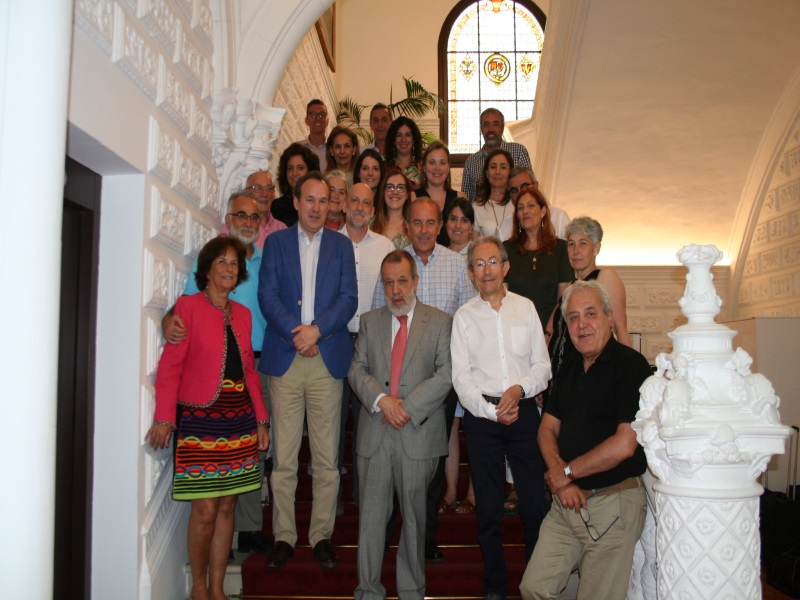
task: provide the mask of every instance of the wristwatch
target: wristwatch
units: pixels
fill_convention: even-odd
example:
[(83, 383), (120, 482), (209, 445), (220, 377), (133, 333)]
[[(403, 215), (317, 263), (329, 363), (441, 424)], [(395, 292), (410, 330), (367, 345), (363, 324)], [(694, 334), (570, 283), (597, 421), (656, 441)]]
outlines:
[(569, 479), (570, 481), (574, 481), (575, 477), (574, 477), (572, 469), (570, 465), (568, 463), (568, 465), (564, 467), (563, 472), (565, 477)]

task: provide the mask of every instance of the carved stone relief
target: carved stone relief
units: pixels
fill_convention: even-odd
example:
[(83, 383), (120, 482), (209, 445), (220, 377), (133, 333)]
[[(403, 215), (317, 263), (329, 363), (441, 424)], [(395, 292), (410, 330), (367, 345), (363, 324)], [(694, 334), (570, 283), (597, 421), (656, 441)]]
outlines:
[(192, 27), (199, 40), (203, 43), (207, 51), (211, 53), (213, 49), (213, 16), (206, 0), (195, 2), (195, 8), (192, 21)]
[(177, 206), (164, 198), (157, 187), (153, 186), (151, 194), (151, 221), (150, 226), (151, 238), (175, 252), (183, 254), (186, 241), (186, 210)]
[(205, 167), (199, 164), (188, 155), (181, 150), (178, 154), (178, 158), (176, 174), (177, 178), (175, 182), (174, 189), (193, 204), (200, 208), (201, 196), (204, 190), (204, 183), (206, 175)]
[[(160, 314), (157, 322), (152, 316), (147, 316), (145, 320), (146, 322), (145, 340), (146, 348), (145, 352), (146, 360), (146, 376), (152, 384), (153, 383), (157, 369), (158, 362), (164, 342), (161, 332)], [(145, 250), (146, 258), (150, 251)], [(147, 259), (144, 263), (151, 262)]]
[(156, 97), (161, 63), (160, 56), (148, 43), (132, 23), (129, 23), (121, 8), (117, 6), (115, 12), (115, 31), (112, 54), (112, 61), (118, 64), (143, 91), (146, 95), (152, 99)]
[(160, 83), (158, 91), (157, 103), (172, 119), (176, 124), (184, 133), (188, 134), (191, 115), (190, 112), (190, 96), (180, 81), (175, 74), (167, 70), (160, 79)]
[(645, 290), (646, 296), (645, 307), (667, 307), (674, 308), (681, 296), (680, 292), (673, 289), (649, 288)]
[(175, 4), (179, 7), (184, 17), (187, 21), (191, 21), (193, 12), (193, 0), (174, 0)]
[(175, 51), (181, 32), (181, 21), (170, 8), (165, 0), (141, 0), (138, 15), (150, 34), (160, 43), (170, 57)]
[(110, 0), (76, 0), (74, 10), (74, 16), (75, 24), (100, 46), (106, 54), (111, 54), (114, 25), (114, 3)]
[(200, 249), (211, 239), (216, 235), (215, 231), (196, 221), (192, 221), (191, 226), (191, 239), (190, 256), (192, 260), (196, 259)]
[(201, 92), (203, 87), (203, 59), (201, 53), (193, 43), (187, 34), (183, 32), (180, 38), (180, 44), (176, 51), (175, 58), (175, 64), (190, 84), (197, 92)]
[(324, 101), (331, 113), (335, 104), (335, 93), (332, 87), (326, 87), (323, 82), (330, 81), (329, 72), (314, 32), (312, 31), (305, 36), (293, 55), (281, 80), (273, 103), (274, 107), (285, 107), (286, 113), (277, 143), (275, 152), (278, 157), (289, 144), (307, 137), (308, 131), (305, 121), (306, 101), (298, 101), (298, 99), (318, 98)]
[(206, 155), (210, 155), (211, 147), (212, 123), (210, 114), (202, 101), (198, 101), (192, 96), (191, 109), (191, 123), (189, 135), (189, 139)]
[(145, 250), (144, 279), (144, 303), (146, 307), (164, 310), (168, 307), (169, 295), (170, 269), (169, 260), (155, 255), (148, 250)]
[(183, 293), (186, 288), (187, 281), (192, 274), (188, 271), (176, 268), (174, 268), (173, 284), (171, 290), (169, 305), (173, 307), (177, 300)]

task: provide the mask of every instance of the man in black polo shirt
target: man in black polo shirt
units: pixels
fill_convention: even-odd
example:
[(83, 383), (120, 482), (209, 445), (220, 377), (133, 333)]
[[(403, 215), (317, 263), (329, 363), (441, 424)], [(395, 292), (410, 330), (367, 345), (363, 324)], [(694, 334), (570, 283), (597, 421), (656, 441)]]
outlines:
[(576, 281), (564, 294), (562, 308), (574, 346), (578, 351), (558, 370), (539, 430), (538, 443), (547, 468), (546, 481), (553, 494), (552, 506), (542, 525), (536, 547), (524, 574), (520, 589), (524, 600), (555, 598), (565, 586), (572, 570), (579, 566), (580, 578), (578, 597), (613, 600), (625, 597), (631, 569), (634, 546), (642, 531), (646, 512), (645, 492), (641, 477), (646, 468), (645, 456), (630, 425), (639, 406), (639, 387), (652, 372), (641, 354), (617, 342), (611, 334), (612, 317), (610, 300), (604, 288), (595, 281)]

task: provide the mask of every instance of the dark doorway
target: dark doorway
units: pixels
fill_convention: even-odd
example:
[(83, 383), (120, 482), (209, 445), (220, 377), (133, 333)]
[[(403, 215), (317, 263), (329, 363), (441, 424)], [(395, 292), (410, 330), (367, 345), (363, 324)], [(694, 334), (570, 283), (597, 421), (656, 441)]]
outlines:
[(96, 311), (101, 176), (67, 157), (63, 207), (57, 408), (55, 529), (53, 598), (90, 598), (91, 509)]

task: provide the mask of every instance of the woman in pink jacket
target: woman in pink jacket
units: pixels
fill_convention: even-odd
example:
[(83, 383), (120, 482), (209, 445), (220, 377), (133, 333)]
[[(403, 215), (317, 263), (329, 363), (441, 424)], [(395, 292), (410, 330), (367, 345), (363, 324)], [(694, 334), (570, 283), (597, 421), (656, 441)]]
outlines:
[(238, 283), (247, 279), (245, 247), (237, 239), (220, 236), (207, 243), (200, 251), (195, 279), (201, 292), (178, 299), (174, 311), (186, 325), (188, 338), (179, 344), (166, 344), (159, 363), (156, 384), (156, 409), (153, 423), (145, 438), (154, 449), (166, 447), (175, 430), (173, 499), (192, 501), (188, 537), (188, 548), (193, 580), (192, 600), (224, 600), (223, 582), (233, 530), (234, 510), (238, 494), (260, 488), (262, 482), (257, 450), (266, 450), (269, 444), (268, 417), (262, 400), (260, 380), (256, 372), (251, 341), (251, 314), (246, 307), (227, 298)]

